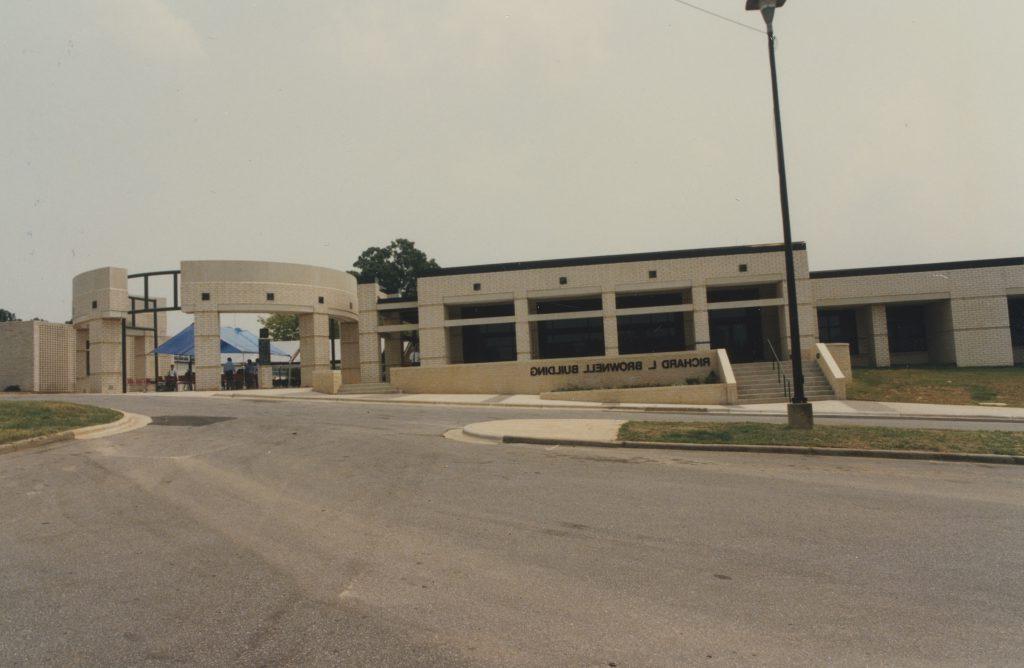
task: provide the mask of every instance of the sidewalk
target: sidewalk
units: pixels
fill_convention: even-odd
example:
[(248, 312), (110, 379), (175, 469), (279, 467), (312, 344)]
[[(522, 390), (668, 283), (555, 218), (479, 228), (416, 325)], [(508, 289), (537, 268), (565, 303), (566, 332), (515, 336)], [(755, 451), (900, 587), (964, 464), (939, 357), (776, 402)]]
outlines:
[(626, 420), (580, 420), (512, 419), (473, 423), (446, 433), (445, 437), (455, 440), (471, 442), (542, 445), (555, 447), (572, 446), (667, 450), (827, 456), (963, 462), (1024, 465), (1024, 457), (1012, 455), (936, 452), (913, 450), (898, 450), (768, 445), (757, 445), (635, 441), (619, 440), (619, 430)]
[[(139, 396), (173, 397), (206, 396), (233, 398), (385, 403), (524, 408), (548, 408), (586, 410), (607, 410), (741, 416), (786, 416), (786, 404), (716, 405), (707, 406), (667, 404), (611, 403), (545, 400), (535, 395), (442, 394), (394, 394), (332, 395), (320, 394), (306, 388), (238, 391), (165, 393)], [(816, 417), (938, 420), (1024, 423), (1024, 408), (857, 401), (826, 400), (813, 402)]]

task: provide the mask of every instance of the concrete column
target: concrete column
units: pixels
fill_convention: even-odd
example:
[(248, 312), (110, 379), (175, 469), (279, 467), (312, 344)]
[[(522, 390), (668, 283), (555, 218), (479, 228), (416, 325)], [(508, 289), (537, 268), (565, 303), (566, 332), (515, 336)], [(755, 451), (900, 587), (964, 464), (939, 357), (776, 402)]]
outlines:
[(514, 300), (516, 351), (517, 360), (530, 360), (532, 356), (531, 333), (530, 324), (528, 320), (528, 300), (525, 298)]
[(97, 318), (89, 322), (90, 362), (89, 391), (95, 393), (121, 393), (122, 389), (121, 368), (121, 320), (117, 318)]
[(315, 373), (330, 371), (330, 357), (329, 316), (324, 313), (308, 313), (299, 315), (299, 320), (301, 387), (313, 387)]
[(359, 323), (353, 322), (339, 321), (339, 333), (342, 379), (342, 384), (358, 384), (361, 379), (361, 371), (359, 331)]
[(605, 356), (615, 356), (619, 355), (619, 348), (616, 307), (615, 291), (602, 292), (602, 312), (603, 328), (605, 351)]
[(890, 358), (887, 319), (886, 308), (884, 304), (871, 304), (870, 311), (871, 340), (875, 367), (890, 367)]
[(707, 294), (706, 285), (692, 286), (693, 319), (694, 331), (694, 342), (696, 350), (709, 350), (711, 347), (710, 338), (709, 319), (707, 307)]
[(222, 369), (220, 359), (220, 313), (215, 311), (204, 311), (194, 313), (195, 355), (195, 389), (201, 391), (220, 390)]
[(1004, 295), (996, 297), (979, 297), (951, 300), (951, 309), (956, 366), (1013, 366), (1013, 351), (1007, 299)]

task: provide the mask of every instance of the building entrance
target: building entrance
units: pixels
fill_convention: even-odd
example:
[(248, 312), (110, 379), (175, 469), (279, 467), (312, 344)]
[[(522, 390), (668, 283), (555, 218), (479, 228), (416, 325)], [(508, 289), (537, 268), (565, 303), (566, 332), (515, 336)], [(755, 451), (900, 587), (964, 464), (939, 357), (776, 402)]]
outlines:
[(732, 363), (739, 363), (761, 361), (765, 360), (765, 350), (761, 308), (741, 308), (737, 309), (714, 310), (709, 312), (710, 343), (713, 349), (725, 348)]

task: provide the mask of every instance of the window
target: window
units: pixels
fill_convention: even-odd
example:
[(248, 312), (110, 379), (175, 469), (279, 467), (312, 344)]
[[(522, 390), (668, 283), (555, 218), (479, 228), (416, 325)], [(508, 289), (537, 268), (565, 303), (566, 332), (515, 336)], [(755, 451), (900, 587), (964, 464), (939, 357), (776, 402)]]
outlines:
[(320, 304), (324, 304), (325, 300), (323, 296), (319, 296), (318, 299), (318, 303)]
[(856, 318), (855, 310), (818, 310), (819, 340), (824, 343), (848, 343), (851, 356), (859, 354)]
[(473, 286), (473, 290), (476, 291), (480, 291), (481, 289), (481, 284), (479, 283), (474, 283)]
[(472, 325), (461, 327), (463, 358), (463, 363), (480, 363), (489, 362), (512, 361), (516, 360), (515, 325), (511, 323), (506, 324)]
[(740, 264), (738, 268), (740, 273), (741, 272), (747, 272), (748, 270), (748, 265), (746, 264)]
[(620, 316), (617, 319), (619, 350), (621, 354), (637, 354), (687, 350), (684, 326), (684, 318), (682, 313), (660, 313), (655, 314)]
[(205, 292), (201, 293), (201, 300), (204, 301), (209, 301), (210, 299), (210, 293), (208, 292)]
[(95, 300), (94, 299), (91, 303), (91, 305), (92, 309), (96, 309), (98, 305), (98, 302)]
[(602, 298), (598, 296), (591, 297), (541, 300), (535, 301), (535, 313), (540, 314), (569, 313), (573, 312), (602, 311)]
[(687, 294), (682, 291), (674, 291), (670, 292), (650, 292), (628, 293), (616, 294), (616, 308), (619, 309), (682, 305), (688, 302)]
[(603, 356), (605, 352), (603, 325), (603, 318), (586, 318), (544, 321), (537, 322), (537, 333), (538, 355), (541, 359), (574, 357)]
[(651, 270), (649, 271), (648, 272), (648, 278), (651, 279), (657, 278), (657, 271), (655, 270)]
[(1015, 297), (1008, 300), (1009, 309), (1012, 346), (1017, 347), (1024, 347), (1024, 297)]
[(925, 307), (921, 305), (910, 305), (912, 306), (891, 307), (887, 308), (888, 331), (890, 352), (895, 353), (926, 352), (928, 348), (925, 312)]
[(559, 284), (562, 285), (566, 285), (567, 283), (567, 277), (560, 277), (559, 280)]
[(707, 287), (707, 299), (708, 303), (740, 301), (749, 301), (779, 297), (778, 284), (762, 284), (758, 285)]
[(273, 301), (275, 297), (274, 293), (273, 292), (270, 292), (266, 293), (266, 299), (269, 301)]

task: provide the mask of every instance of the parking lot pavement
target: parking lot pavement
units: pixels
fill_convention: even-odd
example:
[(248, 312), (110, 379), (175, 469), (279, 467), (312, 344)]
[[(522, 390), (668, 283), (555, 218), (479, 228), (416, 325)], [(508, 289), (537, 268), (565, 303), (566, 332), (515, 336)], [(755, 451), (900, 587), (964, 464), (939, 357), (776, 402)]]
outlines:
[[(356, 663), (475, 665), (498, 663), (616, 665), (697, 663), (1021, 663), (1024, 652), (1019, 626), (1024, 607), (1024, 472), (1021, 467), (739, 454), (713, 454), (461, 443), (441, 438), (443, 431), (472, 422), (510, 417), (509, 409), (202, 398), (91, 397), (82, 400), (153, 416), (154, 424), (129, 434), (17, 453), (0, 457), (0, 533), (0, 663)], [(559, 417), (550, 410), (516, 412), (516, 417)]]

